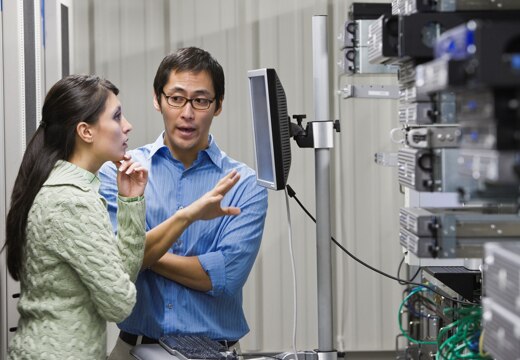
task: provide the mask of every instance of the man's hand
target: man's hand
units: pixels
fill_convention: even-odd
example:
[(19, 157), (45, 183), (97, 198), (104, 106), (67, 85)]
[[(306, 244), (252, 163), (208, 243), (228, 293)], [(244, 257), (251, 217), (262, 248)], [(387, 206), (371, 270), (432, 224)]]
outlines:
[(237, 183), (240, 178), (240, 174), (235, 170), (233, 170), (219, 181), (214, 188), (205, 194), (200, 198), (184, 209), (185, 215), (191, 223), (197, 220), (209, 220), (220, 216), (229, 215), (236, 215), (240, 214), (240, 209), (236, 207), (221, 207), (221, 201), (226, 193)]

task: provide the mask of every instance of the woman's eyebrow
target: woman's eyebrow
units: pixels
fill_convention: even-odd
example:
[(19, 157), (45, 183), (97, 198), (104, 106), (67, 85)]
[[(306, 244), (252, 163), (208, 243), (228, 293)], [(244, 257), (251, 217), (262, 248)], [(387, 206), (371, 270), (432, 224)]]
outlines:
[(122, 108), (122, 106), (120, 105), (114, 110), (113, 115), (114, 116), (115, 116), (119, 113), (121, 112)]

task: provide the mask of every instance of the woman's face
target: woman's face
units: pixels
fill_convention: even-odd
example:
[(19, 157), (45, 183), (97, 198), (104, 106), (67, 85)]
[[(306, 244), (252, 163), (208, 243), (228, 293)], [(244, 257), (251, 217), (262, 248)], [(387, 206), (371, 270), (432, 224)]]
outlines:
[(105, 104), (105, 109), (96, 124), (92, 126), (92, 148), (93, 154), (103, 162), (108, 161), (118, 161), (122, 160), (128, 146), (128, 133), (132, 130), (132, 126), (123, 115), (121, 105), (117, 97), (114, 93), (110, 92)]

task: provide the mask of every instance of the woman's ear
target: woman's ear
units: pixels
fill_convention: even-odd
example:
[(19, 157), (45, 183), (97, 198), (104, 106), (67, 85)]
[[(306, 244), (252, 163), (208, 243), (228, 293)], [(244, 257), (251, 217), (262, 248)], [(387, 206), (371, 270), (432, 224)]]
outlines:
[(89, 144), (93, 143), (94, 139), (93, 138), (93, 131), (90, 125), (85, 122), (79, 122), (76, 127), (76, 132), (80, 139), (82, 139), (85, 143), (89, 143)]

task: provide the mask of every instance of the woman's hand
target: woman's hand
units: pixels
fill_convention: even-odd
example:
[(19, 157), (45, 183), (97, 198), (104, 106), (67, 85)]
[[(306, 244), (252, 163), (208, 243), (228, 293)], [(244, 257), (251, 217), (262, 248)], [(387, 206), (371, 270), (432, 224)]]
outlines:
[(132, 160), (130, 154), (125, 154), (124, 159), (120, 162), (113, 162), (118, 170), (117, 174), (118, 194), (124, 197), (135, 197), (142, 196), (144, 193), (148, 178), (148, 170), (140, 165), (141, 164)]
[(184, 212), (190, 223), (199, 220), (209, 220), (220, 216), (229, 215), (236, 215), (240, 214), (240, 209), (236, 207), (221, 207), (221, 201), (226, 193), (237, 183), (240, 178), (240, 174), (235, 170), (233, 170), (218, 182), (215, 187), (190, 205), (181, 210)]

